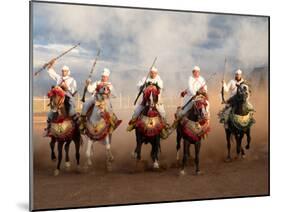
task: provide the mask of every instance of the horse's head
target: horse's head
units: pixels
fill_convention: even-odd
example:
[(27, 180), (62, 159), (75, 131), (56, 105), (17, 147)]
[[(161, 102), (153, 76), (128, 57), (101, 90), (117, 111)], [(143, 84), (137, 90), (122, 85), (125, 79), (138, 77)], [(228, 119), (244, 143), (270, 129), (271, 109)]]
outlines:
[(237, 88), (237, 91), (236, 96), (239, 101), (246, 102), (246, 101), (248, 98), (250, 94), (250, 90), (249, 85), (246, 84), (246, 83), (242, 83), (240, 84), (236, 84)]
[(151, 84), (149, 85), (145, 88), (145, 89), (143, 93), (143, 97), (144, 105), (147, 105), (151, 107), (155, 106), (158, 102), (158, 97), (160, 93), (160, 91), (158, 87), (156, 86), (158, 85)]
[(207, 120), (209, 118), (209, 114), (207, 109), (208, 105), (207, 99), (206, 97), (202, 95), (198, 95), (194, 100), (193, 103), (193, 107), (192, 107), (194, 114), (197, 118), (200, 121)]
[(64, 106), (65, 94), (64, 90), (60, 87), (58, 86), (54, 86), (48, 93), (48, 97), (50, 100), (50, 106), (51, 110), (55, 112), (59, 112), (63, 107)]

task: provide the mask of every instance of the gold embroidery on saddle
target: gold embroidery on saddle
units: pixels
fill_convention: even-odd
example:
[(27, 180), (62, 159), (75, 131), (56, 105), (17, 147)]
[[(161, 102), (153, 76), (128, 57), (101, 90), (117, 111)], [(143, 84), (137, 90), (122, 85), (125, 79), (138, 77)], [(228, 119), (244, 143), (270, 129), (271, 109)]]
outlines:
[(74, 124), (72, 120), (70, 119), (66, 119), (61, 122), (57, 123), (53, 122), (51, 123), (50, 134), (55, 137), (58, 138), (64, 138), (72, 134), (72, 133), (74, 129)]
[(187, 118), (188, 117), (183, 117), (180, 122), (181, 126), (183, 126), (183, 131), (189, 134), (190, 131), (193, 134), (191, 135), (197, 136), (201, 138), (205, 138), (205, 136), (210, 130), (209, 120), (206, 120), (206, 122), (202, 124), (201, 124), (198, 122), (193, 121)]
[(158, 116), (154, 117), (150, 117), (143, 115), (141, 116), (140, 116), (136, 123), (136, 127), (137, 127), (147, 136), (154, 136), (160, 133), (164, 127), (163, 121), (162, 121), (161, 117)]
[(248, 114), (243, 116), (231, 113), (231, 118), (234, 124), (235, 125), (240, 127), (241, 128), (246, 128), (250, 126), (252, 122), (253, 118), (253, 114), (252, 113), (248, 113)]

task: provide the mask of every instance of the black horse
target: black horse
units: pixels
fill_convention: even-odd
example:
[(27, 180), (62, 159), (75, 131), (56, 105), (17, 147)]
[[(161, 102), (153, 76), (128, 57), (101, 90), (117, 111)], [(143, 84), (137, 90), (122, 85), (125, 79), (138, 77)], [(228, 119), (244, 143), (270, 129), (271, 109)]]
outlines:
[(239, 86), (237, 83), (237, 93), (226, 102), (231, 108), (230, 110), (229, 117), (227, 121), (227, 127), (225, 127), (225, 131), (227, 143), (227, 149), (228, 151), (226, 161), (231, 161), (231, 135), (234, 135), (236, 142), (236, 149), (237, 157), (241, 156), (243, 159), (245, 156), (245, 151), (242, 145), (242, 141), (245, 133), (247, 137), (247, 144), (245, 147), (246, 149), (250, 149), (251, 137), (251, 127), (254, 122), (253, 115), (253, 109), (249, 109), (247, 101), (249, 97), (250, 93), (249, 86), (245, 83), (241, 83)]
[(68, 116), (69, 106), (69, 102), (68, 98), (64, 95), (64, 91), (60, 87), (56, 86), (49, 91), (48, 96), (50, 99), (50, 106), (53, 112), (55, 111), (56, 116), (52, 118), (49, 136), (51, 139), (50, 143), (51, 153), (51, 160), (56, 162), (55, 145), (57, 143), (58, 156), (58, 160), (56, 168), (54, 171), (55, 176), (59, 175), (60, 168), (63, 154), (63, 146), (65, 150), (65, 167), (68, 168), (70, 167), (69, 150), (71, 141), (74, 141), (76, 154), (75, 155), (77, 164), (77, 168), (79, 169), (80, 161), (80, 146), (82, 143), (82, 139), (79, 128), (76, 123), (72, 120), (72, 118)]
[[(179, 164), (179, 153), (181, 146), (181, 140), (183, 139), (184, 148), (183, 149), (183, 156), (180, 174), (185, 175), (185, 169), (187, 162), (190, 157), (190, 145), (193, 144), (195, 148), (195, 156), (196, 174), (200, 174), (199, 161), (199, 157), (202, 139), (204, 138), (209, 131), (209, 113), (207, 109), (208, 105), (207, 96), (201, 95), (197, 95), (191, 103), (192, 105), (191, 109), (183, 116), (179, 122), (176, 129), (177, 134), (176, 138), (177, 146), (176, 144), (177, 154), (177, 161)], [(179, 110), (181, 108), (178, 108), (178, 112)]]
[(151, 152), (151, 156), (153, 163), (153, 168), (158, 169), (160, 164), (158, 163), (159, 159), (158, 157), (160, 149), (160, 144), (161, 132), (165, 125), (159, 113), (156, 108), (156, 105), (158, 101), (159, 89), (156, 85), (149, 85), (144, 91), (143, 100), (142, 105), (144, 105), (144, 109), (139, 117), (136, 122), (135, 132), (137, 144), (134, 153), (135, 158), (136, 157), (137, 161), (141, 161), (141, 153), (142, 143), (146, 144), (150, 143), (152, 147)]

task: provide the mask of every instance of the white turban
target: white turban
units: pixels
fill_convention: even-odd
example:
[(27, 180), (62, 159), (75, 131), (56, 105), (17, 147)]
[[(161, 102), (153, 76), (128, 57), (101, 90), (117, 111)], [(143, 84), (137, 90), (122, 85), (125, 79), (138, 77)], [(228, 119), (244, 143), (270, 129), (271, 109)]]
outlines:
[(236, 70), (235, 74), (241, 75), (242, 74), (242, 70), (238, 69), (239, 70)]
[(193, 71), (200, 71), (200, 67), (198, 66), (194, 66), (193, 69)]
[(68, 75), (70, 75), (70, 70), (68, 66), (64, 65), (62, 68), (62, 70), (67, 71), (68, 71)]
[(108, 68), (104, 68), (102, 75), (103, 76), (109, 76), (110, 74), (110, 70)]
[(158, 73), (158, 69), (157, 68), (153, 66), (150, 71)]

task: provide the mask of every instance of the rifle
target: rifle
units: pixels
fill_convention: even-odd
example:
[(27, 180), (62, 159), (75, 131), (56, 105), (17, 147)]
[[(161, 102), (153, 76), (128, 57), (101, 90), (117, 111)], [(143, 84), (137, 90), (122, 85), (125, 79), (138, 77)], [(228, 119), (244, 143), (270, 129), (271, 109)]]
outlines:
[(197, 90), (195, 95), (191, 97), (189, 101), (181, 108), (183, 110), (197, 95), (197, 92), (201, 89), (206, 85), (208, 81), (210, 81), (213, 77), (214, 76), (217, 74), (215, 73), (213, 74), (206, 80), (204, 85), (203, 85)]
[[(90, 80), (92, 76), (94, 69), (96, 65), (97, 60), (100, 54), (100, 48), (97, 53), (96, 57), (94, 61), (90, 72), (88, 78), (88, 80)], [(87, 90), (88, 85), (86, 84), (83, 91), (83, 95), (81, 99), (82, 102), (85, 102), (85, 98)]]
[(48, 62), (43, 65), (39, 70), (34, 73), (34, 76), (36, 76), (48, 66), (51, 62), (60, 58), (75, 48), (81, 44), (79, 43), (69, 49), (62, 53), (58, 56), (52, 59)]
[(154, 65), (157, 59), (157, 58), (156, 56), (150, 68), (149, 67), (149, 71), (144, 82), (144, 83), (140, 88), (140, 90), (134, 102), (134, 105), (136, 105), (138, 99), (141, 94), (142, 93), (145, 86), (145, 85), (150, 73), (150, 71)]
[[(221, 96), (222, 100), (221, 104), (224, 104), (225, 103), (224, 92), (224, 85), (222, 84), (221, 92)], [(225, 59), (224, 68), (223, 75), (223, 79), (221, 80), (224, 80), (225, 76), (226, 67), (227, 61), (226, 57)]]

